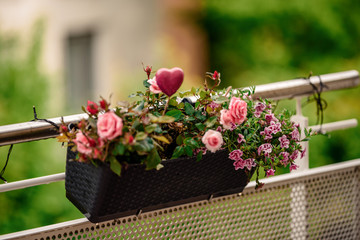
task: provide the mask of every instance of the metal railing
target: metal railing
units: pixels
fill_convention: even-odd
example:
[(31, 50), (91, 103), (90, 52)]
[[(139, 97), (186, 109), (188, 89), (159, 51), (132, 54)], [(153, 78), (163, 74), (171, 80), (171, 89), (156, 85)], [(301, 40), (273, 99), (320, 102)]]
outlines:
[[(267, 193), (285, 190), (285, 198), (281, 201), (286, 201), (287, 207), (280, 211), (279, 219), (288, 218), (290, 222), (286, 227), (283, 233), (290, 238), (297, 239), (316, 238), (320, 235), (311, 235), (309, 213), (309, 206), (315, 200), (308, 198), (310, 189), (320, 190), (314, 186), (306, 180), (302, 181), (301, 179), (322, 179), (326, 174), (330, 182), (333, 173), (342, 175), (336, 169), (349, 171), (349, 177), (353, 173), (352, 184), (352, 195), (347, 197), (351, 197), (355, 215), (345, 216), (352, 219), (351, 225), (360, 222), (359, 205), (359, 175), (360, 159), (343, 165), (330, 166), (317, 170), (313, 169), (309, 171), (279, 176), (264, 180), (268, 183), (264, 190), (255, 192), (253, 188), (254, 183), (250, 183), (243, 193), (243, 197), (229, 196), (215, 200), (214, 206), (209, 208), (222, 208), (226, 209), (219, 215), (228, 214), (233, 214), (234, 209), (239, 208), (239, 204), (246, 203), (248, 207), (253, 198), (258, 201), (268, 198)], [(178, 206), (167, 210), (161, 210), (149, 213), (138, 219), (128, 218), (119, 219), (99, 225), (93, 225), (84, 220), (79, 220), (48, 227), (0, 236), (1, 239), (26, 239), (31, 236), (35, 239), (73, 239), (73, 235), (78, 239), (98, 239), (111, 239), (120, 236), (125, 236), (129, 239), (140, 238), (134, 232), (135, 226), (149, 226), (147, 219), (158, 219), (160, 215), (171, 220), (174, 214), (169, 214), (182, 208)], [(353, 70), (349, 71), (315, 76), (308, 79), (297, 79), (257, 86), (254, 97), (270, 98), (274, 99), (297, 98), (297, 111), (296, 120), (300, 120), (302, 127), (307, 127), (307, 119), (301, 115), (300, 98), (311, 95), (319, 88), (325, 91), (354, 87), (359, 84), (359, 73)], [(58, 135), (56, 128), (47, 122), (38, 121), (0, 126), (0, 146), (51, 138)], [(64, 180), (65, 172), (42, 177), (4, 184), (0, 184), (0, 192), (4, 192)], [(184, 229), (184, 233), (190, 231), (191, 235), (186, 235), (187, 239), (201, 237), (206, 239), (219, 230), (215, 223), (210, 228), (204, 223), (200, 226), (193, 223)], [(254, 227), (246, 220), (256, 212), (256, 222), (265, 220), (259, 216), (265, 211), (274, 213), (273, 209), (260, 209), (256, 203), (248, 212), (240, 210), (244, 213), (235, 213), (230, 223), (235, 221), (236, 223), (245, 222), (248, 229)], [(168, 227), (157, 230), (136, 231), (147, 236), (185, 236), (185, 235), (176, 235), (172, 228), (178, 229), (180, 233), (184, 227), (174, 226), (174, 222), (167, 224), (162, 216), (163, 223)], [(357, 126), (357, 119), (351, 119), (332, 123), (328, 123), (321, 126), (321, 131), (330, 131)], [(50, 119), (48, 119), (59, 126), (62, 120), (66, 123), (75, 123), (87, 117), (86, 113)], [(241, 239), (252, 239), (257, 236), (268, 228), (257, 227), (259, 231), (251, 229), (251, 232), (258, 232), (258, 235), (241, 235)], [(228, 234), (230, 240), (234, 236), (240, 237), (233, 230), (239, 227), (233, 227), (231, 231), (227, 230), (223, 234)], [(195, 210), (201, 215), (204, 208), (201, 202), (188, 205), (197, 206), (201, 210)], [(359, 236), (359, 231), (355, 229), (348, 235), (333, 235), (336, 236)], [(302, 166), (303, 171), (308, 168), (308, 159)], [(274, 200), (274, 207), (285, 204)], [(181, 217), (174, 217), (178, 220), (189, 217), (181, 215)], [(329, 223), (324, 220), (326, 224), (332, 224), (339, 225), (339, 222)], [(203, 229), (194, 233), (193, 228)], [(207, 210), (205, 211), (210, 214), (210, 218), (216, 218)], [(224, 238), (219, 235), (215, 234), (214, 238)], [(320, 207), (315, 209), (315, 213), (321, 211)], [(313, 126), (312, 129), (320, 129), (320, 126)], [(230, 203), (233, 210), (227, 210)], [(341, 181), (349, 181), (344, 178), (340, 178)], [(344, 182), (338, 182), (343, 186)], [(330, 237), (328, 239), (340, 239)], [(246, 196), (250, 197), (246, 201)], [(291, 235), (286, 235), (286, 231)]]

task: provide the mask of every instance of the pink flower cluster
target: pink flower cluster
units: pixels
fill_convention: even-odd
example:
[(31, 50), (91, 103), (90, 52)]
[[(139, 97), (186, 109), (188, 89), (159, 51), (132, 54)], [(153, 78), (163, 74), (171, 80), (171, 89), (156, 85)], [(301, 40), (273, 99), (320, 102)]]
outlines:
[(272, 139), (273, 137), (272, 135), (277, 133), (281, 131), (281, 126), (282, 126), (280, 122), (271, 121), (270, 124), (270, 126), (264, 128), (264, 131), (261, 131), (260, 134), (265, 136), (264, 140)]
[(260, 117), (262, 112), (266, 109), (266, 105), (264, 103), (260, 102), (259, 101), (255, 107), (255, 111), (254, 116), (259, 118)]
[(228, 110), (224, 109), (219, 112), (221, 113), (220, 120), (220, 124), (222, 124), (224, 129), (232, 129), (235, 124), (241, 124), (245, 121), (247, 114), (247, 103), (243, 100), (240, 98), (232, 97), (230, 101), (229, 108)]
[(255, 159), (251, 158), (245, 159), (245, 160), (241, 158), (243, 156), (243, 152), (240, 150), (235, 150), (230, 153), (229, 154), (229, 158), (235, 161), (233, 164), (235, 168), (235, 170), (242, 169), (246, 168), (245, 167), (249, 170), (251, 170), (253, 166), (254, 168), (256, 165)]

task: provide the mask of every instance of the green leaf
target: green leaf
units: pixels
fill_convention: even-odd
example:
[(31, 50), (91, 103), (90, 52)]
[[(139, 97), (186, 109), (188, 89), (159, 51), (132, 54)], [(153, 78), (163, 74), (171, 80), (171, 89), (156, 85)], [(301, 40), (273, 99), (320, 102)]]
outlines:
[(200, 147), (199, 143), (193, 138), (189, 137), (185, 139), (184, 140), (184, 144), (187, 146), (191, 146), (193, 148), (198, 148)]
[(144, 105), (145, 101), (141, 101), (138, 106), (135, 106), (137, 107), (133, 110), (139, 112), (144, 109)]
[(185, 103), (184, 105), (185, 109), (185, 113), (191, 116), (192, 115), (193, 115), (195, 111), (194, 108), (190, 103), (186, 102)]
[(123, 155), (125, 153), (125, 149), (126, 149), (124, 145), (123, 144), (119, 142), (119, 143), (116, 144), (115, 147), (112, 152), (114, 156), (115, 155)]
[(174, 151), (173, 156), (172, 154), (172, 159), (177, 158), (179, 158), (182, 154), (183, 156), (184, 151), (184, 147), (180, 146), (177, 146)]
[(144, 132), (137, 132), (136, 136), (135, 137), (136, 141), (141, 141), (145, 139), (146, 137), (147, 139), (147, 134)]
[(194, 87), (191, 88), (191, 92), (194, 96), (196, 93), (196, 88)]
[[(161, 123), (170, 123), (175, 121), (176, 119), (174, 117), (165, 115), (166, 116), (161, 116), (157, 118), (156, 122)], [(154, 120), (153, 122), (155, 122)]]
[(132, 127), (133, 129), (137, 129), (140, 125), (140, 123), (138, 119), (136, 119), (133, 124)]
[(153, 133), (151, 132), (155, 131), (155, 129), (159, 126), (156, 124), (152, 124), (150, 125), (149, 125), (145, 127), (145, 131), (148, 133)]
[(147, 88), (148, 88), (152, 85), (149, 83), (148, 84), (148, 79), (144, 80), (143, 81), (143, 85)]
[(184, 138), (182, 137), (184, 136), (181, 135), (177, 136), (176, 141), (177, 146), (178, 145), (182, 145), (183, 143)]
[(121, 175), (121, 171), (122, 167), (120, 163), (118, 161), (114, 156), (112, 156), (109, 158), (110, 164), (110, 168), (113, 172), (119, 176)]
[(155, 168), (160, 164), (161, 160), (161, 159), (156, 148), (153, 148), (149, 154), (146, 159), (146, 170), (154, 169)]
[(205, 125), (201, 123), (196, 123), (195, 126), (201, 131), (203, 131), (205, 129)]
[(201, 91), (200, 93), (200, 97), (201, 99), (205, 99), (208, 95), (208, 93), (204, 91)]
[(175, 109), (173, 110), (168, 111), (165, 115), (168, 116), (170, 116), (174, 118), (175, 120), (176, 121), (180, 119), (183, 114), (182, 113), (180, 110)]
[(170, 144), (169, 140), (164, 136), (162, 136), (152, 135), (152, 137), (167, 144)]
[(175, 98), (171, 98), (169, 101), (169, 105), (172, 106), (177, 106), (178, 104)]
[(200, 111), (195, 111), (195, 117), (201, 121), (205, 121), (207, 117), (205, 116), (207, 115), (202, 115), (204, 114)]
[(139, 152), (150, 152), (154, 147), (153, 142), (151, 138), (147, 138), (141, 141), (137, 142), (136, 143), (134, 146), (135, 150)]
[(189, 146), (185, 146), (184, 150), (187, 156), (191, 157), (193, 155), (193, 151), (191, 147)]
[(205, 123), (206, 127), (210, 128), (211, 127), (217, 122), (217, 118), (219, 118), (217, 116), (213, 116), (209, 118)]

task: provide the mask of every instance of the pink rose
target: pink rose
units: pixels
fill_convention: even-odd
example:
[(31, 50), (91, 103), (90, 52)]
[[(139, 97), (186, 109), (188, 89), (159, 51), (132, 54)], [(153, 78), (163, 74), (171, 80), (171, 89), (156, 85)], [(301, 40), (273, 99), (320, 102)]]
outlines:
[(148, 80), (147, 82), (152, 85), (149, 88), (152, 93), (157, 94), (162, 92), (158, 85), (156, 81), (156, 77), (153, 78)]
[(92, 147), (96, 146), (96, 144), (95, 140), (91, 139), (90, 138), (85, 136), (82, 132), (78, 132), (76, 135), (76, 139), (74, 141), (77, 147), (77, 151), (81, 153), (86, 155), (90, 155), (92, 152)]
[(110, 111), (103, 114), (98, 117), (97, 128), (97, 132), (100, 138), (104, 139), (111, 140), (121, 135), (122, 135), (122, 130), (123, 124), (122, 119), (113, 112), (111, 111)]
[(229, 109), (231, 115), (235, 124), (240, 124), (244, 122), (246, 118), (247, 114), (247, 104), (244, 100), (240, 99), (241, 98), (232, 97), (230, 102)]
[(221, 133), (217, 131), (212, 130), (208, 130), (204, 135), (202, 138), (202, 141), (205, 145), (208, 150), (214, 153), (215, 152), (220, 149), (223, 143), (223, 139)]
[(232, 116), (229, 110), (224, 109), (219, 112), (221, 113), (220, 120), (220, 124), (222, 124), (224, 129), (231, 129), (233, 125), (233, 123), (232, 125), (233, 120)]

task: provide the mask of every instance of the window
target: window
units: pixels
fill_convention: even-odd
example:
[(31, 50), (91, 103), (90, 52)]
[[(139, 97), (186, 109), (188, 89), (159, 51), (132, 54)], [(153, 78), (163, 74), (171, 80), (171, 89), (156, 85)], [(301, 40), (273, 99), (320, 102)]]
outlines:
[(69, 36), (66, 40), (66, 61), (65, 65), (66, 69), (66, 76), (67, 104), (71, 110), (79, 110), (78, 107), (81, 106), (86, 105), (86, 101), (92, 99), (94, 85), (93, 74), (93, 33), (87, 33), (80, 35), (73, 35)]

